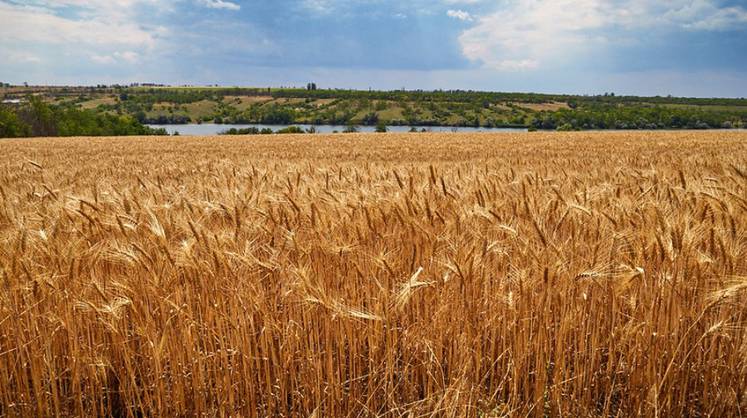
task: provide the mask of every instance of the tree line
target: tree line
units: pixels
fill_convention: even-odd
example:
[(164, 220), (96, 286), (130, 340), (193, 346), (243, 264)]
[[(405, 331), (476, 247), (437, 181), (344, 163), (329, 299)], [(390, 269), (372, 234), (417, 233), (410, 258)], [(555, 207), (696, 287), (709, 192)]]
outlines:
[(120, 94), (135, 102), (144, 103), (168, 102), (181, 104), (192, 103), (203, 100), (221, 100), (226, 96), (269, 96), (273, 98), (351, 99), (423, 102), (470, 102), (474, 103), (493, 102), (508, 102), (541, 103), (557, 102), (581, 104), (585, 103), (596, 104), (602, 103), (624, 105), (653, 104), (673, 104), (703, 106), (747, 106), (747, 98), (696, 98), (665, 96), (631, 96), (608, 93), (593, 95), (547, 94), (535, 93), (505, 92), (488, 92), (468, 90), (404, 90), (376, 91), (337, 89), (318, 89), (314, 83), (310, 83), (304, 88), (178, 88), (122, 89)]
[(674, 108), (659, 106), (643, 107), (593, 106), (573, 109), (562, 109), (552, 112), (546, 111), (540, 112), (533, 117), (530, 123), (530, 129), (547, 130), (598, 130), (615, 129), (619, 130), (642, 129), (652, 130), (663, 129), (723, 129), (742, 128), (747, 126), (747, 111), (723, 111), (703, 110), (696, 108)]
[(137, 135), (167, 135), (166, 129), (155, 129), (145, 126), (129, 115), (117, 115), (81, 109), (75, 107), (50, 105), (35, 97), (31, 97), (27, 103), (12, 106), (0, 105), (0, 138), (18, 137), (51, 136), (114, 136)]

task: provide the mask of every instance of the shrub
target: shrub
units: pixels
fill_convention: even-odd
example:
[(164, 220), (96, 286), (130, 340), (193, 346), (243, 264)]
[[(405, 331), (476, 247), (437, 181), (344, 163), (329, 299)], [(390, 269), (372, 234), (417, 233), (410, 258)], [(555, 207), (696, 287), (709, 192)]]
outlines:
[(290, 126), (285, 128), (281, 129), (276, 132), (278, 134), (302, 134), (306, 133), (304, 129), (300, 127), (296, 126)]

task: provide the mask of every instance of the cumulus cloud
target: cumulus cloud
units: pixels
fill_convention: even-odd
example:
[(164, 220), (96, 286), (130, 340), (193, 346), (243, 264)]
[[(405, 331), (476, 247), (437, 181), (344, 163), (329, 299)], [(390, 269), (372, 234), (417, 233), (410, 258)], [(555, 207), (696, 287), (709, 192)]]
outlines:
[(471, 21), (473, 20), (472, 16), (468, 12), (461, 10), (453, 10), (451, 9), (447, 11), (447, 15), (450, 17), (455, 18), (459, 20), (466, 21)]
[(459, 39), (464, 56), (473, 61), (480, 62), (486, 67), (501, 70), (522, 70), (538, 68), (548, 62), (558, 63), (592, 50), (601, 44), (607, 44), (615, 34), (631, 34), (635, 37), (647, 33), (646, 29), (673, 30), (702, 30), (715, 31), (736, 29), (747, 25), (747, 10), (740, 6), (721, 7), (713, 0), (673, 0), (665, 2), (654, 0), (516, 0), (486, 16), (474, 17), (475, 25), (462, 33)]
[[(28, 0), (23, 3), (0, 0), (0, 38), (3, 44), (15, 45), (16, 49), (52, 49), (71, 54), (79, 54), (97, 64), (134, 63), (150, 51), (154, 51), (171, 32), (163, 25), (149, 25), (143, 22), (142, 13), (147, 10), (149, 14), (172, 12), (178, 0)], [(229, 10), (240, 10), (239, 4), (224, 0), (194, 0), (194, 3), (209, 8)], [(10, 63), (31, 63), (27, 56), (15, 54), (6, 58)]]
[(118, 51), (110, 55), (99, 55), (95, 54), (91, 55), (91, 61), (95, 62), (95, 63), (104, 65), (115, 64), (122, 64), (120, 63), (132, 64), (136, 63), (140, 57), (139, 53), (132, 51), (124, 51), (120, 52)]
[(164, 32), (165, 28), (157, 27), (146, 29), (128, 17), (98, 12), (91, 10), (85, 19), (76, 19), (59, 15), (54, 10), (38, 7), (26, 7), (8, 3), (0, 2), (0, 19), (3, 23), (0, 27), (0, 36), (4, 41), (19, 42), (31, 42), (39, 44), (73, 45), (104, 46), (110, 45), (119, 46), (124, 45), (145, 48), (152, 48), (155, 44), (157, 37)]
[(605, 20), (604, 11), (598, 6), (599, 0), (531, 0), (517, 3), (514, 7), (504, 9), (490, 15), (478, 18), (475, 26), (463, 32), (459, 39), (463, 53), (468, 59), (481, 62), (487, 67), (502, 70), (521, 70), (537, 68), (542, 60), (564, 53), (570, 48), (578, 48), (590, 41), (587, 31), (603, 27)]
[(119, 52), (119, 51), (109, 55), (102, 55), (94, 54), (90, 56), (92, 62), (99, 64), (105, 65), (123, 63), (121, 62), (132, 64), (137, 62), (139, 58), (139, 54), (133, 51), (125, 51)]
[(240, 5), (229, 1), (219, 0), (199, 0), (203, 5), (209, 8), (218, 9), (232, 10), (236, 11), (241, 9)]
[(740, 6), (719, 7), (710, 1), (702, 0), (698, 0), (686, 4), (681, 7), (666, 11), (664, 14), (664, 19), (680, 24), (686, 29), (695, 30), (718, 31), (728, 30), (742, 28), (747, 24), (747, 10)]

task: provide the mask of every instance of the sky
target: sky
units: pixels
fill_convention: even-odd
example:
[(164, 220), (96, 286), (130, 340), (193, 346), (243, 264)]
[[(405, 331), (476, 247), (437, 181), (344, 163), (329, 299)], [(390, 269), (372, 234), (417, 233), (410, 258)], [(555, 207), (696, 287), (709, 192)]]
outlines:
[(603, 93), (708, 97), (747, 97), (747, 0), (271, 0), (0, 0), (0, 82), (80, 85), (149, 82), (177, 85), (274, 86), (303, 86), (313, 81), (321, 88), (396, 89), (464, 89), (494, 91), (593, 94)]

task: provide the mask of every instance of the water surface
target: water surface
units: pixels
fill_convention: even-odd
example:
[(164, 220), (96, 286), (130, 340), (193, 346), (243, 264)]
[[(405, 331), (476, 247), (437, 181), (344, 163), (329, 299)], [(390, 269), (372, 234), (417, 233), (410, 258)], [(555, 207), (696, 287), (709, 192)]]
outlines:
[[(170, 134), (177, 132), (181, 135), (193, 135), (197, 136), (202, 135), (216, 135), (231, 128), (242, 129), (253, 127), (260, 129), (268, 128), (274, 131), (286, 128), (289, 126), (296, 126), (306, 129), (310, 129), (312, 125), (301, 124), (289, 125), (238, 124), (205, 124), (182, 124), (160, 125), (147, 125), (153, 128), (164, 128)], [(464, 127), (444, 127), (414, 126), (419, 132), (423, 129), (429, 132), (460, 132), (464, 133), (485, 132), (526, 132), (528, 129), (520, 128), (486, 128)], [(317, 133), (333, 133), (334, 131), (343, 132), (347, 126), (327, 125), (313, 125)], [(408, 132), (412, 126), (387, 126), (389, 132)], [(357, 126), (358, 132), (374, 132), (376, 128), (373, 126)]]

